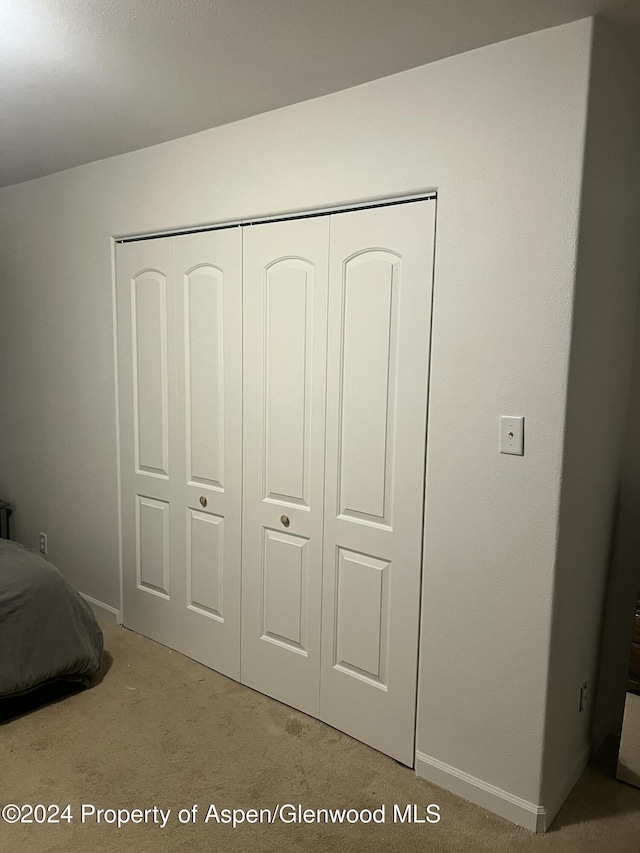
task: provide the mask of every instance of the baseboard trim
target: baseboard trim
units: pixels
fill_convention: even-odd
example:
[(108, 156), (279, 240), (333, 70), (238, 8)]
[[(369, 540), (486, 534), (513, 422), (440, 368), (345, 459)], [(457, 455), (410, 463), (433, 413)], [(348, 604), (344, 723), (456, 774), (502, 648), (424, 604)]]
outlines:
[(122, 616), (119, 610), (101, 602), (84, 593), (80, 593), (91, 607), (97, 619), (107, 624), (118, 625), (122, 625)]
[(546, 808), (525, 800), (423, 753), (416, 751), (416, 775), (433, 783), (520, 826), (537, 833), (545, 832), (548, 824)]

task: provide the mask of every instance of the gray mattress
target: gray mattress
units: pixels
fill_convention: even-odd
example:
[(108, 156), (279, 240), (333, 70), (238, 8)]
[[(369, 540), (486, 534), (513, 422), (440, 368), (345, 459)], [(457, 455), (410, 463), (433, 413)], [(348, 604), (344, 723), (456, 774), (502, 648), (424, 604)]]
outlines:
[(43, 684), (61, 679), (88, 683), (89, 676), (99, 670), (103, 649), (103, 636), (89, 605), (69, 584), (58, 570), (41, 555), (28, 551), (17, 543), (0, 539), (0, 698), (23, 694)]

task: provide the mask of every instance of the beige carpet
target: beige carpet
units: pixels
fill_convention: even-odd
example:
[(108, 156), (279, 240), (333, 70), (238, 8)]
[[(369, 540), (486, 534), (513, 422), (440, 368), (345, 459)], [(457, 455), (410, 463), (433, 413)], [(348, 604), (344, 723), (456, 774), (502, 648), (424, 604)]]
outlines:
[[(256, 851), (401, 851), (513, 853), (519, 851), (570, 851), (574, 853), (637, 853), (640, 848), (640, 791), (615, 780), (615, 760), (593, 765), (585, 774), (546, 836), (536, 836), (416, 778), (414, 772), (323, 724), (237, 684), (161, 646), (121, 628), (105, 627), (107, 671), (95, 686), (33, 710), (13, 706), (10, 713), (24, 712), (0, 724), (0, 803), (71, 804), (73, 822), (47, 825), (0, 825), (0, 851), (8, 851)], [(237, 827), (203, 821), (210, 803), (222, 808), (267, 809), (288, 802), (310, 808), (372, 809), (386, 804), (386, 823), (346, 825), (244, 824)], [(116, 826), (95, 822), (95, 815), (80, 822), (80, 804), (101, 808), (171, 808), (166, 828), (151, 824)], [(414, 804), (422, 811), (431, 802), (440, 805), (441, 821), (435, 825), (392, 823), (393, 804)], [(176, 811), (198, 805), (197, 823), (179, 824)]]

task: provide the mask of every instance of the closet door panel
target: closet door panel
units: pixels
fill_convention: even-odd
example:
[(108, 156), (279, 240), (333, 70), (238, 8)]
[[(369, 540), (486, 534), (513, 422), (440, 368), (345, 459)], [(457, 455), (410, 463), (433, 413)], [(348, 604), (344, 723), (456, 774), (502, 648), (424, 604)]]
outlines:
[(123, 620), (126, 626), (175, 649), (178, 639), (175, 604), (177, 592), (174, 572), (176, 557), (172, 533), (178, 508), (175, 503), (173, 485), (175, 458), (171, 437), (176, 425), (175, 388), (175, 331), (171, 320), (174, 310), (174, 254), (173, 237), (117, 245), (118, 378), (120, 422), (122, 537), (124, 580)]
[(170, 503), (136, 495), (136, 580), (138, 589), (149, 591), (168, 599), (170, 598), (169, 589), (169, 519)]
[(307, 302), (313, 297), (314, 271), (310, 262), (297, 258), (286, 258), (275, 262), (264, 271), (264, 499), (308, 507), (309, 443), (309, 420), (311, 413), (311, 403), (307, 390), (311, 388), (313, 329), (313, 309)]
[(328, 218), (272, 223), (246, 228), (244, 236), (244, 477), (242, 682), (308, 713), (318, 714), (323, 506)]
[(192, 509), (187, 509), (187, 607), (203, 615), (211, 616), (215, 619), (224, 620), (223, 612), (224, 586), (224, 518)]
[(168, 376), (167, 353), (168, 341), (167, 318), (167, 276), (156, 270), (146, 270), (131, 278), (132, 314), (131, 321), (134, 395), (133, 399), (136, 463), (136, 472), (168, 477)]
[(309, 539), (291, 534), (265, 529), (263, 547), (263, 606), (261, 636), (281, 646), (306, 653), (308, 644), (307, 631), (307, 599), (309, 560)]
[(331, 223), (325, 512), (322, 637), (321, 719), (407, 764), (413, 765), (421, 560), (427, 389), (435, 212), (433, 201), (332, 215)]
[[(183, 274), (183, 289), (184, 319), (183, 325), (184, 343), (184, 398), (186, 418), (187, 481), (223, 490), (224, 472), (225, 350), (224, 312), (225, 308), (224, 290), (225, 276), (221, 269), (211, 264), (202, 264)], [(177, 251), (183, 266), (189, 261), (182, 256), (193, 249), (189, 244), (201, 242), (201, 235), (196, 235), (199, 239), (195, 241), (190, 237), (179, 238)]]
[(177, 236), (175, 240), (176, 298), (176, 374), (180, 452), (176, 458), (178, 494), (182, 523), (175, 533), (183, 567), (178, 580), (179, 651), (230, 677), (240, 678), (240, 651), (242, 410), (242, 231), (237, 228)]
[(367, 679), (382, 685), (386, 684), (387, 676), (386, 672), (388, 637), (388, 627), (387, 623), (390, 563), (343, 548), (336, 548), (334, 667), (346, 673)]
[(366, 251), (345, 263), (343, 272), (342, 293), (343, 309), (339, 383), (340, 387), (339, 462), (338, 483), (340, 516), (387, 525), (390, 508), (392, 473), (390, 456), (387, 451), (393, 444), (394, 411), (397, 332), (391, 309), (394, 268), (399, 258), (389, 253)]

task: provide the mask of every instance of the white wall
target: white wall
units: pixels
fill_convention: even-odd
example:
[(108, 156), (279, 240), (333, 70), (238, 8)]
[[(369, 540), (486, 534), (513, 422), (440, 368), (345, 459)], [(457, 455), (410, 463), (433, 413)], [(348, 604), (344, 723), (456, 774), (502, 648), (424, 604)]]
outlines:
[[(609, 723), (604, 706), (595, 714), (605, 586), (613, 548), (627, 416), (640, 262), (640, 81), (604, 22), (598, 21), (594, 30), (578, 258), (567, 410), (558, 550), (555, 581), (541, 802), (559, 805), (589, 756), (593, 736), (606, 735)], [(587, 680), (587, 704), (582, 714), (579, 710), (580, 686)], [(605, 672), (600, 685), (601, 703), (609, 689)], [(626, 653), (627, 661), (630, 647), (629, 632)]]
[[(80, 590), (110, 605), (119, 606), (118, 543), (110, 237), (318, 207), (435, 188), (439, 192), (429, 434), (425, 580), (417, 749), (424, 755), (535, 804), (539, 794), (574, 278), (592, 22), (582, 21), (461, 55), (349, 90), (152, 148), (85, 166), (0, 191), (0, 490), (16, 504), (16, 538), (33, 546), (40, 530), (48, 531), (51, 557)], [(502, 413), (526, 415), (526, 454), (523, 459), (497, 455), (498, 416)]]

